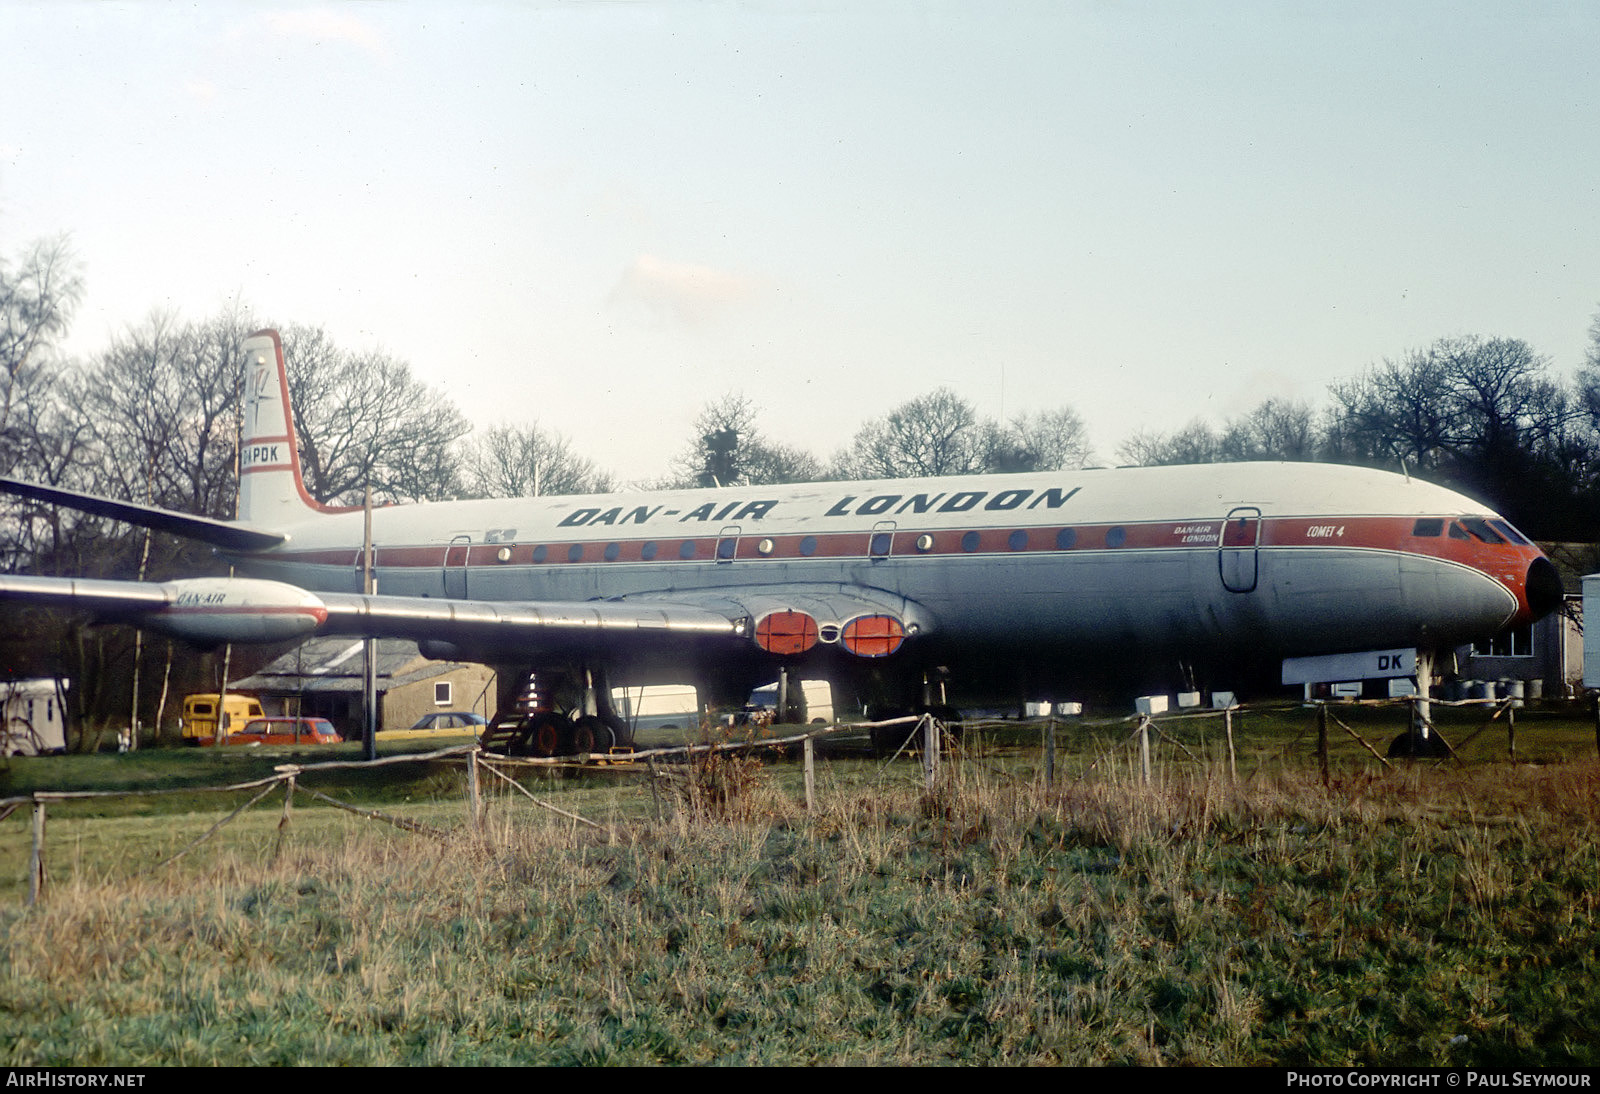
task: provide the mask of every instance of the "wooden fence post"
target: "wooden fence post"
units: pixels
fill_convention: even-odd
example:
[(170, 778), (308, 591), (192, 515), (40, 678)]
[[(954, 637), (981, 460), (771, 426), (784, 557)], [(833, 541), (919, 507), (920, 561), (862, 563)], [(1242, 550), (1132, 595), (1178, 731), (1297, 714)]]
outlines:
[(1047, 720), (1046, 729), (1046, 785), (1053, 787), (1055, 779), (1056, 733), (1056, 720), (1053, 711)]
[(659, 823), (662, 819), (662, 808), (658, 786), (659, 775), (654, 758), (648, 759), (649, 779), (652, 795), (652, 800), (654, 808), (655, 820)]
[(479, 761), (479, 749), (475, 748), (468, 754), (468, 786), (470, 817), (469, 821), (474, 833), (481, 833), (483, 817), (478, 765)]
[(1151, 782), (1151, 766), (1149, 733), (1151, 722), (1149, 715), (1142, 715), (1138, 727), (1138, 731), (1141, 773), (1141, 781), (1147, 785)]
[(42, 897), (45, 881), (44, 848), (46, 813), (46, 804), (41, 801), (35, 801), (32, 822), (32, 846), (29, 865), (29, 889), (28, 906), (34, 906)]
[(804, 787), (806, 808), (808, 812), (815, 811), (814, 762), (815, 753), (814, 738), (808, 734), (803, 740), (803, 759)]
[(939, 752), (942, 726), (932, 715), (924, 714), (922, 725), (924, 736), (923, 762), (925, 774), (925, 788), (929, 793), (933, 791), (937, 776), (940, 759)]
[(1330, 781), (1328, 734), (1328, 718), (1326, 704), (1323, 700), (1317, 703), (1317, 752), (1320, 762), (1322, 780), (1325, 786)]
[(295, 787), (295, 776), (291, 774), (286, 777), (284, 803), (278, 826), (272, 857), (274, 864), (278, 860), (291, 818), (292, 800)]
[(1230, 781), (1237, 782), (1236, 761), (1233, 728), (1232, 707), (1224, 709), (1226, 744)]

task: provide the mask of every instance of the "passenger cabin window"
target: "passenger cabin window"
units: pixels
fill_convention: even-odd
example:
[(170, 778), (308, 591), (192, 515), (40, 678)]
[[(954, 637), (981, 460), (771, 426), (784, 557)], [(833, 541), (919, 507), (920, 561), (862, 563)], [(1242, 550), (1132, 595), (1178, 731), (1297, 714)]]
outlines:
[(1413, 537), (1423, 538), (1440, 537), (1443, 532), (1444, 522), (1442, 518), (1423, 518), (1416, 520), (1411, 533)]

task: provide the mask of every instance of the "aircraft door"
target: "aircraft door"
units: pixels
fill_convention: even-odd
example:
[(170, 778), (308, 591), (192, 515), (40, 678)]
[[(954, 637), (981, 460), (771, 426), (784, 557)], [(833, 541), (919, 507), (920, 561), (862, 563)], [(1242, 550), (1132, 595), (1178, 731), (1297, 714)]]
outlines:
[(740, 526), (724, 526), (719, 533), (714, 557), (718, 564), (729, 564), (736, 558), (738, 542), (741, 530)]
[(448, 598), (461, 599), (468, 599), (468, 568), (471, 540), (470, 535), (462, 534), (453, 537), (445, 553), (442, 571), (444, 596)]
[(896, 521), (880, 521), (875, 523), (873, 530), (869, 537), (868, 550), (869, 558), (873, 561), (880, 561), (887, 558), (892, 554), (893, 537)]
[(1242, 593), (1254, 591), (1257, 586), (1259, 541), (1261, 520), (1260, 509), (1253, 507), (1239, 507), (1230, 511), (1224, 521), (1219, 541), (1219, 574), (1224, 587), (1231, 592)]

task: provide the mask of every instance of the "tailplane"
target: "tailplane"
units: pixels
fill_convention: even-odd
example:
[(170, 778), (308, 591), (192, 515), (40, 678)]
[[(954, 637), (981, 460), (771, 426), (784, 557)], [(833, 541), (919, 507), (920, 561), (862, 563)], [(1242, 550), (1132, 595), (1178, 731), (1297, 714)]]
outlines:
[(246, 365), (238, 495), (238, 516), (241, 521), (264, 527), (286, 527), (313, 513), (335, 511), (315, 501), (304, 487), (293, 421), (282, 342), (276, 330), (263, 330), (251, 335), (243, 344)]

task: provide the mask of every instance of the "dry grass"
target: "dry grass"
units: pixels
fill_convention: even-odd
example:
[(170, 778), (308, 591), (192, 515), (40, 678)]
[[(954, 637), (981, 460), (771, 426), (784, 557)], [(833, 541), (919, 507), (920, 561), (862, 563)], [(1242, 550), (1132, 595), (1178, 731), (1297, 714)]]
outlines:
[[(1347, 776), (1329, 786), (1294, 772), (1233, 785), (1201, 768), (1145, 788), (1124, 771), (1101, 771), (1050, 790), (968, 761), (931, 794), (895, 778), (827, 796), (819, 813), (806, 816), (785, 779), (747, 765), (705, 771), (666, 817), (593, 830), (508, 800), (492, 809), (488, 830), (439, 842), (346, 823), (337, 838), (295, 832), (282, 859), (237, 849), (191, 867), (130, 879), (106, 868), (59, 885), (42, 908), (4, 912), (0, 946), (0, 1039), (5, 1064), (294, 1063), (1219, 1063), (1594, 1064), (1600, 993), (1596, 972), (1597, 770), (1594, 765)], [(582, 787), (558, 792), (582, 813)]]

